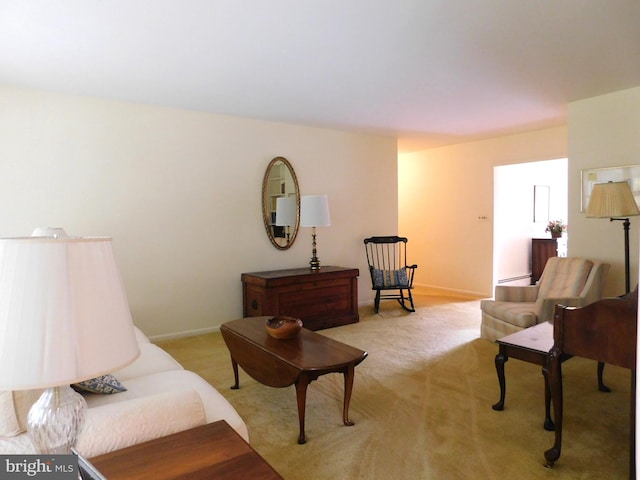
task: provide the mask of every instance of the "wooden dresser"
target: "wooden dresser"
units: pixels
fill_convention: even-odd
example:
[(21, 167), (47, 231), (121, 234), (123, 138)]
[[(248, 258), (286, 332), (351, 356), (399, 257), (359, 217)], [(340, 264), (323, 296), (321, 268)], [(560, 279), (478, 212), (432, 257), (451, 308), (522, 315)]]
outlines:
[(547, 261), (550, 257), (554, 257), (558, 256), (558, 246), (556, 238), (532, 238), (531, 263), (531, 285), (535, 285), (541, 276)]
[(312, 271), (308, 268), (303, 268), (247, 273), (241, 275), (243, 287), (243, 313), (245, 317), (277, 315), (286, 315), (301, 319), (305, 328), (316, 330), (359, 322), (357, 285), (358, 269), (323, 265), (320, 271)]

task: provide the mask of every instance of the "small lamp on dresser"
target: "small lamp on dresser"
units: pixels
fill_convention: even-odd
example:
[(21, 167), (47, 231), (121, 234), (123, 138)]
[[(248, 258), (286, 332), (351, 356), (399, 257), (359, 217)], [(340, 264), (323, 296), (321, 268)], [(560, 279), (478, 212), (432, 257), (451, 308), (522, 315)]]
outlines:
[(320, 262), (317, 256), (316, 241), (316, 227), (323, 226), (330, 226), (330, 219), (328, 199), (326, 195), (301, 196), (300, 219), (300, 225), (304, 227), (312, 227), (312, 257), (309, 263), (312, 271), (320, 270)]

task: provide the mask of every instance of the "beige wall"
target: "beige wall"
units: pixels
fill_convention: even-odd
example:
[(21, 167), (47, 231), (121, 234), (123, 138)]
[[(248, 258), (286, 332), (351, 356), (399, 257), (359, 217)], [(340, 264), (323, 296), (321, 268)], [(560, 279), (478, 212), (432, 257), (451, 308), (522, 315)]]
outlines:
[(488, 297), (493, 295), (493, 166), (561, 158), (567, 156), (567, 127), (558, 127), (528, 133), (472, 142), (415, 153), (399, 155), (399, 233), (409, 238), (411, 249), (411, 261), (419, 264), (415, 280), (416, 285), (462, 294)]
[(292, 249), (278, 252), (270, 243), (264, 231), (261, 213), (261, 183), (267, 165), (274, 156), (284, 156), (293, 164), (303, 194), (328, 194), (330, 202), (332, 226), (318, 229), (318, 255), (323, 264), (360, 267), (359, 300), (364, 304), (372, 298), (361, 239), (375, 233), (394, 233), (397, 228), (397, 146), (394, 138), (365, 135), (120, 102), (0, 87), (0, 236), (28, 235), (37, 226), (62, 226), (72, 235), (112, 235), (135, 322), (151, 337), (208, 330), (241, 315), (241, 272), (307, 266), (311, 252), (310, 228), (302, 228)]
[[(580, 209), (580, 169), (639, 164), (640, 87), (569, 104), (569, 127), (561, 127), (400, 155), (397, 167), (395, 139), (150, 106), (0, 87), (0, 236), (27, 235), (36, 226), (63, 226), (72, 234), (112, 235), (136, 323), (152, 336), (207, 330), (241, 314), (240, 272), (306, 266), (310, 252), (310, 229), (302, 227), (293, 248), (282, 253), (271, 246), (263, 230), (260, 207), (260, 187), (268, 160), (281, 154), (290, 160), (296, 171), (303, 194), (328, 193), (331, 203), (332, 227), (318, 229), (319, 253), (322, 263), (360, 267), (360, 303), (370, 302), (371, 292), (360, 242), (365, 236), (398, 232), (410, 238), (411, 261), (419, 264), (415, 284), (459, 293), (492, 296), (493, 200), (493, 166), (569, 156), (569, 254), (599, 258), (613, 263), (607, 294), (619, 294), (623, 288), (623, 236), (621, 223), (585, 218)], [(632, 284), (637, 277), (639, 216), (631, 219)], [(397, 174), (399, 193), (395, 202)]]
[[(571, 103), (568, 107), (568, 126), (452, 146), (399, 156), (399, 232), (411, 239), (413, 261), (419, 264), (415, 284), (453, 292), (485, 296), (492, 296), (493, 232), (492, 220), (493, 206), (493, 166), (568, 157), (568, 255), (596, 258), (613, 264), (606, 282), (605, 295), (619, 295), (624, 293), (624, 239), (621, 221), (612, 223), (605, 219), (586, 219), (580, 209), (582, 169), (640, 164), (640, 87)], [(638, 244), (640, 217), (631, 217), (630, 243), (632, 288), (636, 285), (638, 276)]]
[[(640, 87), (635, 88), (571, 103), (568, 110), (569, 130), (569, 224), (571, 228), (568, 247), (572, 255), (597, 258), (611, 263), (612, 267), (607, 279), (606, 295), (620, 295), (624, 293), (624, 236), (622, 222), (611, 222), (606, 219), (587, 219), (580, 210), (581, 186), (581, 170), (586, 169), (640, 164)], [(631, 217), (630, 240), (631, 289), (637, 285), (638, 273), (638, 241), (640, 225), (640, 217)]]

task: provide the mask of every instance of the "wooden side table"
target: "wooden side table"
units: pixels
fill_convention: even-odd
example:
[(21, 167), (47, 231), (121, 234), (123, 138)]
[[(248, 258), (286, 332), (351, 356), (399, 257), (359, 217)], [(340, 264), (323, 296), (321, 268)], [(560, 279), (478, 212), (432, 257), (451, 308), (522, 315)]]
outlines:
[(243, 317), (286, 315), (302, 319), (305, 329), (316, 330), (359, 322), (357, 280), (359, 269), (323, 265), (320, 271), (312, 271), (308, 268), (300, 268), (247, 273), (241, 275), (243, 287)]
[[(551, 417), (551, 391), (547, 366), (549, 361), (550, 352), (554, 344), (554, 325), (547, 321), (495, 340), (499, 347), (499, 352), (494, 359), (500, 388), (500, 400), (491, 407), (495, 410), (500, 411), (504, 409), (506, 390), (505, 365), (509, 358), (514, 358), (541, 366), (545, 385), (545, 413), (544, 428), (549, 431), (555, 430), (555, 425)], [(599, 390), (605, 392), (610, 390), (603, 382), (603, 364), (598, 364), (597, 377)], [(559, 358), (559, 362), (564, 362), (573, 356), (562, 353)]]
[(274, 480), (282, 478), (267, 462), (224, 421), (219, 421), (163, 437), (92, 458), (90, 462), (109, 480), (172, 480), (186, 478), (193, 480), (229, 480), (233, 479)]
[[(499, 346), (499, 352), (495, 358), (495, 364), (500, 387), (500, 400), (491, 407), (499, 411), (504, 409), (506, 391), (505, 364), (509, 358), (515, 358), (527, 362), (539, 365), (542, 367), (546, 364), (549, 350), (553, 347), (553, 325), (547, 321), (501, 338), (495, 341)], [(551, 431), (555, 428), (551, 418), (550, 409), (551, 400), (548, 379), (546, 372), (542, 370), (545, 382), (545, 412), (544, 429)]]

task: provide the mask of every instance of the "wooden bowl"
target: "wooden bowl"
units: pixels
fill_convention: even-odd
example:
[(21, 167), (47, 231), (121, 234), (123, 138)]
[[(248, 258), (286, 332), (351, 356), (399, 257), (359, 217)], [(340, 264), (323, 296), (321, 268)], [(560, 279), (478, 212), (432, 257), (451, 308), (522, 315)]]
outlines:
[(296, 318), (285, 316), (275, 316), (275, 317), (267, 319), (265, 324), (268, 334), (275, 339), (288, 339), (296, 337), (302, 328), (303, 324), (301, 320)]

